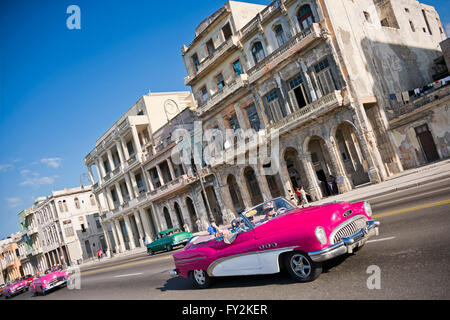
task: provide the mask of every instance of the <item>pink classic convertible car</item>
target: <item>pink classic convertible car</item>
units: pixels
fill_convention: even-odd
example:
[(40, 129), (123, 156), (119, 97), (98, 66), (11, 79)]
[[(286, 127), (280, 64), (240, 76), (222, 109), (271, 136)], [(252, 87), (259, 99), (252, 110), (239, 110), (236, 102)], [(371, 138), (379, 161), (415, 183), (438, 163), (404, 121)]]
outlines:
[(23, 280), (21, 279), (12, 283), (11, 283), (3, 288), (3, 294), (5, 297), (5, 299), (7, 299), (22, 293), (28, 290), (28, 283), (26, 279)]
[(31, 286), (34, 296), (39, 294), (44, 295), (49, 291), (53, 289), (67, 285), (69, 277), (69, 273), (65, 270), (54, 270), (48, 269), (45, 274), (38, 278), (34, 280)]
[(224, 230), (222, 235), (214, 236), (202, 236), (192, 238), (183, 250), (173, 255), (176, 268), (170, 272), (171, 276), (179, 276), (191, 279), (195, 288), (206, 288), (210, 286), (212, 277), (272, 274), (278, 273), (284, 267), (294, 279), (300, 282), (314, 281), (322, 273), (322, 262), (357, 250), (371, 237), (378, 234), (379, 222), (371, 219), (372, 211), (368, 202), (361, 202), (352, 204), (341, 202), (306, 208), (297, 208), (283, 198), (278, 198), (259, 205), (240, 215), (232, 229)]

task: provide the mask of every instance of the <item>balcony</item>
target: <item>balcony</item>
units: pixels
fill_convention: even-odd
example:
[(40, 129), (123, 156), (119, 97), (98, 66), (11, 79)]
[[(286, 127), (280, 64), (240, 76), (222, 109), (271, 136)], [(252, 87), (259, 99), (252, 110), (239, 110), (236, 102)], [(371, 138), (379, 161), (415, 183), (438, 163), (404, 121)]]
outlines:
[(344, 90), (339, 91), (335, 91), (309, 104), (297, 111), (288, 115), (288, 116), (277, 122), (272, 125), (271, 129), (277, 130), (278, 128), (280, 135), (281, 134), (301, 125), (302, 124), (324, 113), (325, 113), (334, 108), (340, 106), (344, 104)]
[(247, 85), (248, 81), (248, 77), (247, 74), (241, 74), (235, 78), (230, 82), (221, 90), (217, 92), (207, 100), (203, 104), (199, 106), (198, 110), (199, 116), (205, 113), (217, 105), (228, 97)]
[(253, 67), (247, 72), (249, 76), (249, 83), (253, 83), (266, 74), (267, 74), (297, 52), (307, 49), (318, 40), (322, 39), (322, 29), (318, 23), (313, 23), (310, 27), (297, 34), (286, 42), (285, 44), (273, 52)]
[(228, 55), (226, 53), (232, 51), (239, 46), (239, 40), (238, 36), (233, 36), (221, 44), (214, 52), (214, 53), (202, 60), (198, 69), (195, 73), (185, 78), (185, 86), (192, 86), (194, 81), (199, 78), (202, 74), (206, 74), (208, 70), (210, 70), (226, 59)]
[(446, 86), (435, 89), (431, 89), (424, 94), (423, 96), (419, 97), (410, 97), (409, 103), (403, 104), (396, 102), (386, 108), (386, 112), (388, 119), (391, 123), (391, 125), (398, 123), (402, 120), (407, 117), (413, 112), (416, 114), (422, 110), (428, 109), (428, 107), (435, 106), (437, 101), (442, 101), (444, 103), (450, 99), (450, 85), (446, 85)]
[(146, 193), (142, 193), (137, 197), (133, 199), (126, 201), (122, 204), (121, 205), (117, 202), (113, 202), (115, 207), (112, 211), (103, 213), (102, 219), (107, 220), (121, 215), (126, 211), (130, 211), (135, 210), (135, 208), (142, 205), (148, 201), (148, 198)]
[(37, 233), (38, 231), (37, 227), (29, 226), (29, 227), (26, 233), (29, 237), (30, 236), (33, 234)]
[(147, 193), (147, 197), (149, 201), (155, 201), (166, 196), (175, 192), (177, 192), (185, 188), (186, 187), (192, 182), (188, 176), (184, 175), (183, 175), (167, 183), (159, 188), (154, 190)]

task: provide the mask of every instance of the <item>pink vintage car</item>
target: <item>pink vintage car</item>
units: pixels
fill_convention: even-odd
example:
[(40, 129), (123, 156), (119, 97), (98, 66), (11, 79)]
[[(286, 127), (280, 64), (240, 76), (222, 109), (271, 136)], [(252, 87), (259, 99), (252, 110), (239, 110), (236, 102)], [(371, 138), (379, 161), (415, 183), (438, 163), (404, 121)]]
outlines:
[(16, 281), (15, 281), (9, 284), (3, 288), (3, 294), (5, 297), (5, 299), (7, 299), (22, 293), (28, 290), (28, 283), (26, 279), (22, 280), (23, 279)]
[(40, 294), (45, 295), (49, 291), (61, 287), (66, 286), (69, 278), (69, 273), (65, 270), (54, 270), (48, 269), (45, 274), (34, 280), (31, 286), (33, 294), (36, 295)]
[(222, 236), (200, 236), (192, 238), (183, 250), (173, 255), (176, 268), (170, 272), (171, 276), (179, 276), (191, 279), (195, 288), (208, 288), (213, 277), (272, 274), (278, 273), (284, 267), (294, 279), (300, 282), (314, 281), (322, 273), (322, 262), (357, 250), (371, 237), (378, 234), (379, 222), (371, 219), (371, 207), (368, 202), (350, 203), (339, 202), (307, 208), (298, 208), (283, 198), (278, 198), (259, 205), (240, 215), (232, 229), (222, 230)]

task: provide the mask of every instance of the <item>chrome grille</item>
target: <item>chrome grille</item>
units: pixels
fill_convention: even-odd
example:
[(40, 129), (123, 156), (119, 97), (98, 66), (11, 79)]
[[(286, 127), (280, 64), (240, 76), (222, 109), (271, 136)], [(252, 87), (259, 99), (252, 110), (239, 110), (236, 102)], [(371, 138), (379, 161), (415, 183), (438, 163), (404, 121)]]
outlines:
[(351, 219), (343, 224), (339, 226), (333, 231), (331, 237), (332, 235), (333, 244), (337, 243), (342, 240), (342, 238), (353, 236), (363, 228), (366, 227), (366, 223), (367, 219), (363, 217), (359, 217), (356, 219)]

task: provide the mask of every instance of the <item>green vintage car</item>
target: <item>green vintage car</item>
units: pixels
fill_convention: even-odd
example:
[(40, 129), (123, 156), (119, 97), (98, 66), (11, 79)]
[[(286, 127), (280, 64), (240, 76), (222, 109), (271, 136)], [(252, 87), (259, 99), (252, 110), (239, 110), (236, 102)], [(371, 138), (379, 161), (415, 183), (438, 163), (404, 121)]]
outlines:
[(151, 255), (158, 251), (171, 251), (175, 246), (185, 245), (192, 236), (191, 232), (183, 232), (178, 228), (171, 229), (159, 232), (155, 241), (151, 243), (146, 245), (148, 254)]

